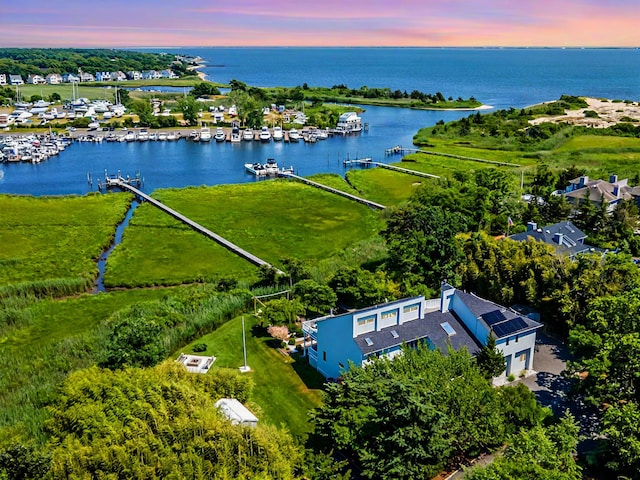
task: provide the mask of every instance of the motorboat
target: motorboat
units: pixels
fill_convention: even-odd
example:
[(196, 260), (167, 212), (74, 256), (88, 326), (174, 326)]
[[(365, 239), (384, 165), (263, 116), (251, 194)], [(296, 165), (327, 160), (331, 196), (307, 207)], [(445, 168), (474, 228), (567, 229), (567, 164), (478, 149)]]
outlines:
[(273, 128), (273, 134), (272, 134), (274, 142), (275, 141), (282, 141), (283, 139), (283, 132), (281, 127), (277, 126)]
[(290, 142), (299, 142), (301, 138), (301, 136), (297, 129), (293, 128), (291, 129), (290, 129), (288, 133), (288, 137)]
[(200, 132), (200, 141), (203, 142), (210, 142), (212, 137), (211, 134), (209, 127), (201, 127)]
[(226, 140), (226, 135), (222, 127), (218, 127), (217, 126), (216, 131), (214, 138), (216, 142), (222, 142)]
[(145, 129), (141, 129), (139, 132), (138, 137), (138, 141), (143, 142), (148, 141), (149, 139), (149, 135), (147, 130)]
[(231, 143), (237, 143), (241, 142), (242, 137), (241, 136), (240, 131), (238, 127), (233, 127), (232, 130), (230, 138)]
[(167, 139), (167, 133), (165, 132), (160, 132), (158, 135), (158, 141), (166, 141)]
[(263, 126), (259, 135), (259, 138), (261, 142), (266, 143), (270, 142), (272, 137), (271, 134), (266, 126)]
[(242, 136), (242, 139), (246, 141), (253, 141), (254, 139), (254, 134), (252, 129), (245, 129)]
[(178, 137), (176, 133), (174, 132), (169, 132), (167, 135), (167, 141), (174, 141), (178, 139)]
[(125, 141), (128, 142), (132, 142), (136, 140), (136, 136), (134, 131), (130, 130), (132, 131), (128, 131), (125, 135)]
[(247, 172), (257, 176), (266, 176), (266, 168), (260, 163), (246, 163), (248, 164), (244, 164), (244, 167)]

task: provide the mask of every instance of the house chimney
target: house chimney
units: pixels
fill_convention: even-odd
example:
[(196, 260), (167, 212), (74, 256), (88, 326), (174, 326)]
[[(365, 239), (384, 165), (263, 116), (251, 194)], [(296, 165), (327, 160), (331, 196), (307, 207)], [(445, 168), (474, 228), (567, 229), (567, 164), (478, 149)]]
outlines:
[(532, 221), (529, 221), (527, 224), (527, 231), (533, 231), (537, 230), (537, 223)]
[(618, 176), (616, 175), (610, 175), (609, 179), (609, 183), (614, 184), (618, 182)]
[(589, 180), (588, 176), (584, 175), (586, 176), (581, 176), (579, 182), (579, 187), (583, 187), (587, 184)]
[(556, 232), (554, 236), (554, 240), (556, 241), (558, 245), (562, 245), (564, 237), (564, 234), (559, 232)]

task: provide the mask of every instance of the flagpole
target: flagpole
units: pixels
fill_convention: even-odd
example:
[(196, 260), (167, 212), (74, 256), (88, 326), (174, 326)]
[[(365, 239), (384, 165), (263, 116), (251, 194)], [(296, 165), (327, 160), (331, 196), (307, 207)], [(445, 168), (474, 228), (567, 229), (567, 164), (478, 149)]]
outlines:
[(244, 365), (240, 367), (239, 368), (240, 371), (244, 373), (250, 371), (250, 367), (247, 364), (246, 342), (245, 333), (245, 323), (244, 316), (242, 316), (242, 335), (243, 351)]

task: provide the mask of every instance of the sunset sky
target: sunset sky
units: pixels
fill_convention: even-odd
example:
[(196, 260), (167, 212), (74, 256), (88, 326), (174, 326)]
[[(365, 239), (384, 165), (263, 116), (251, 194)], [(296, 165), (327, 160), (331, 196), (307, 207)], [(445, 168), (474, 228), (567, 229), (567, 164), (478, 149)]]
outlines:
[(530, 2), (518, 0), (372, 0), (365, 1), (243, 0), (104, 0), (0, 0), (0, 47), (35, 47), (238, 46), (569, 46), (640, 46), (640, 0), (539, 0)]

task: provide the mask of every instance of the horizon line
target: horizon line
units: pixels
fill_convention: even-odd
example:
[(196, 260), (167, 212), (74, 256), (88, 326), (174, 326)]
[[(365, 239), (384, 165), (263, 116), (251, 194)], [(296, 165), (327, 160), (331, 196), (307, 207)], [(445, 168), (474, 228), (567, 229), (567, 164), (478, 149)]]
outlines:
[(640, 49), (640, 45), (636, 46), (620, 46), (612, 45), (590, 46), (537, 45), (526, 46), (510, 45), (487, 45), (483, 46), (471, 45), (426, 46), (422, 45), (354, 45), (348, 46), (326, 45), (211, 45), (152, 45), (100, 46), (18, 46), (0, 47), (0, 49), (109, 49), (113, 50), (122, 49), (170, 49), (193, 48), (257, 48), (261, 49), (276, 48), (324, 48), (347, 49), (372, 48), (391, 48), (414, 49)]

